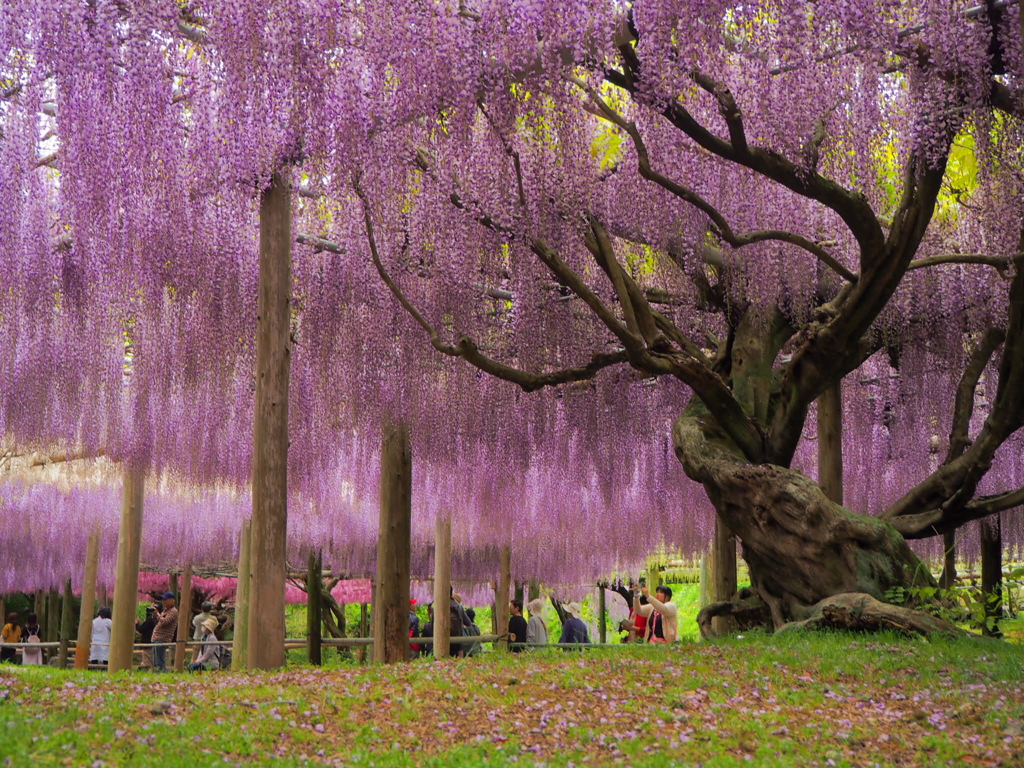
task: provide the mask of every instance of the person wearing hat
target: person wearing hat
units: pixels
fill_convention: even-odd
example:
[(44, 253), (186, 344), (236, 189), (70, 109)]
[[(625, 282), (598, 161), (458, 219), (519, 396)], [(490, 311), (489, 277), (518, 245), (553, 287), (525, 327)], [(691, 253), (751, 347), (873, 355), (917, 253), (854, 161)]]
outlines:
[(141, 622), (136, 621), (136, 630), (140, 636), (140, 641), (145, 647), (141, 648), (142, 659), (140, 669), (153, 669), (153, 659), (152, 648), (148, 646), (153, 642), (153, 634), (156, 624), (156, 608), (153, 606), (147, 606), (145, 620)]
[[(203, 645), (195, 661), (188, 666), (189, 671), (214, 670), (221, 668), (223, 646), (210, 644), (211, 645)], [(220, 623), (212, 616), (203, 621), (200, 627), (202, 634), (201, 641), (205, 643), (212, 643), (218, 640), (215, 633)]]
[(582, 621), (581, 616), (582, 611), (580, 604), (574, 602), (565, 605), (564, 610), (569, 617), (563, 624), (561, 636), (559, 640), (559, 644), (589, 644), (590, 642), (588, 630), (586, 624)]
[(192, 619), (192, 624), (194, 629), (193, 640), (198, 641), (202, 640), (203, 634), (202, 625), (208, 619), (213, 617), (212, 611), (214, 607), (213, 603), (209, 601), (204, 601), (201, 606), (201, 612)]
[(175, 605), (175, 600), (173, 592), (165, 592), (162, 597), (162, 609), (157, 609), (158, 617), (153, 631), (152, 640), (154, 644), (153, 651), (153, 667), (155, 671), (162, 672), (166, 671), (166, 652), (168, 645), (174, 641), (177, 627), (178, 611)]

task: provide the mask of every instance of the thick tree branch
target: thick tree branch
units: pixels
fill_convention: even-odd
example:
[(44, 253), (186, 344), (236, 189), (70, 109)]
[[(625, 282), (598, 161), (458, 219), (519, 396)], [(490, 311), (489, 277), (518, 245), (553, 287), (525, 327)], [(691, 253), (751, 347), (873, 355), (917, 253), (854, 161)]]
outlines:
[[(748, 146), (745, 151), (739, 151), (729, 142), (718, 137), (698, 122), (678, 100), (672, 100), (661, 110), (661, 114), (678, 129), (703, 148), (720, 157), (748, 168), (803, 196), (821, 203), (835, 212), (843, 219), (858, 242), (862, 255), (880, 252), (884, 243), (884, 234), (880, 224), (867, 200), (862, 194), (846, 189), (837, 183), (788, 160), (774, 151), (755, 146)], [(624, 90), (635, 98), (637, 94), (637, 84), (620, 72), (610, 70), (605, 72), (605, 80)]]
[(974, 408), (974, 398), (977, 385), (984, 370), (995, 351), (1003, 342), (1006, 334), (1000, 329), (989, 329), (972, 355), (959, 383), (954, 406), (953, 422), (946, 460), (947, 463), (959, 457), (970, 444), (968, 429)]
[(781, 230), (760, 230), (741, 234), (735, 233), (723, 215), (712, 205), (695, 191), (664, 176), (652, 168), (648, 149), (635, 124), (626, 120), (604, 100), (594, 88), (580, 78), (573, 75), (567, 79), (582, 89), (607, 119), (629, 135), (637, 153), (639, 172), (642, 177), (654, 182), (677, 197), (699, 209), (710, 218), (719, 237), (734, 248), (740, 248), (757, 242), (780, 241), (795, 245), (810, 253), (850, 282), (857, 282), (857, 276), (843, 265), (824, 248), (800, 235)]
[(547, 386), (592, 379), (598, 371), (615, 364), (627, 362), (630, 356), (624, 351), (595, 354), (586, 365), (539, 374), (527, 372), (500, 362), (481, 353), (476, 343), (469, 336), (462, 336), (456, 346), (443, 341), (439, 333), (409, 300), (388, 272), (379, 255), (368, 198), (360, 183), (357, 173), (352, 182), (363, 208), (364, 222), (372, 260), (381, 279), (406, 311), (427, 334), (433, 347), (446, 356), (462, 358), (479, 369), (491, 375), (515, 383), (528, 392)]

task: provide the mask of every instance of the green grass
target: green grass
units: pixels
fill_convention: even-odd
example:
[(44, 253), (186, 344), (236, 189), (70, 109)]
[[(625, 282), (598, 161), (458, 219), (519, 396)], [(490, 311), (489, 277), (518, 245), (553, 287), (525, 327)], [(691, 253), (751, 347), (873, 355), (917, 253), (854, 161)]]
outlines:
[(1021, 672), (1024, 649), (991, 640), (901, 640), (894, 637), (795, 634), (776, 637), (753, 633), (716, 644), (683, 643), (672, 647), (627, 647), (575, 653), (547, 652), (438, 662), (423, 660), (391, 667), (338, 666), (324, 670), (296, 664), (279, 673), (181, 675), (79, 673), (42, 668), (0, 668), (0, 766), (81, 766), (372, 765), (376, 766), (605, 765), (697, 766), (894, 765), (906, 766), (1024, 765), (1024, 684)]

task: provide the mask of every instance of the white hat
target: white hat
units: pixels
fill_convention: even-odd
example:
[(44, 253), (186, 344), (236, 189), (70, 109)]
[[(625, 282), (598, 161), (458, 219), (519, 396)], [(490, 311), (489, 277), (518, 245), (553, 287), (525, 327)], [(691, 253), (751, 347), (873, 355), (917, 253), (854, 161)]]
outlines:
[(564, 608), (567, 613), (572, 616), (576, 618), (580, 618), (582, 611), (580, 604), (575, 602), (565, 604)]

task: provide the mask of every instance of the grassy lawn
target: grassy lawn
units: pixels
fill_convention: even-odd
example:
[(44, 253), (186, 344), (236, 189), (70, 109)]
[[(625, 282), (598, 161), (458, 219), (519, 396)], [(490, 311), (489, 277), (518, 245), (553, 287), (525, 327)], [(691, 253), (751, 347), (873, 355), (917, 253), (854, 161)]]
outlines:
[(136, 673), (132, 676), (21, 668), (0, 670), (0, 766), (201, 766), (285, 764), (407, 766), (561, 765), (603, 764), (703, 766), (886, 765), (910, 766), (1024, 765), (1024, 648), (990, 641), (908, 641), (885, 636), (801, 635), (777, 637), (752, 634), (722, 643), (596, 650), (582, 654), (553, 651), (513, 657), (490, 654), (480, 659), (417, 662), (389, 668), (355, 667), (321, 670), (295, 665), (280, 673), (179, 676)]

